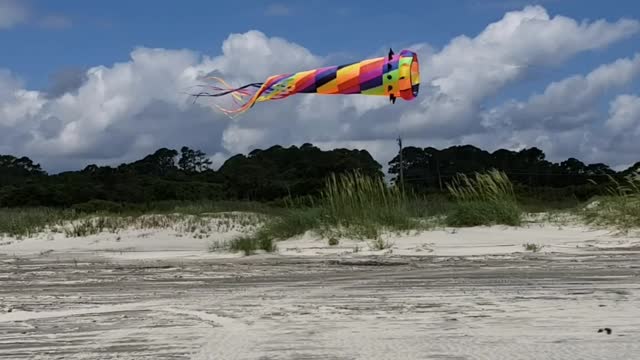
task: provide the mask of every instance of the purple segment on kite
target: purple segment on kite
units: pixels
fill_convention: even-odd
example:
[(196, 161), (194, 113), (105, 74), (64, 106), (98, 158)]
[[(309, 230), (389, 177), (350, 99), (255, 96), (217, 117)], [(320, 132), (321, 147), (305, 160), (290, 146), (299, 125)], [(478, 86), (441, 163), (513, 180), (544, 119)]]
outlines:
[(381, 76), (378, 76), (362, 83), (360, 87), (361, 91), (369, 90), (370, 89), (383, 85), (383, 80)]
[(335, 66), (324, 69), (323, 70), (323, 71), (317, 73), (316, 78), (315, 76), (316, 82), (316, 87), (320, 87), (325, 84), (336, 78), (337, 72), (337, 68), (338, 67)]
[[(399, 61), (399, 57), (397, 57), (392, 60), (384, 64), (384, 71), (387, 72), (392, 71), (398, 69)], [(392, 66), (389, 66), (390, 65)]]

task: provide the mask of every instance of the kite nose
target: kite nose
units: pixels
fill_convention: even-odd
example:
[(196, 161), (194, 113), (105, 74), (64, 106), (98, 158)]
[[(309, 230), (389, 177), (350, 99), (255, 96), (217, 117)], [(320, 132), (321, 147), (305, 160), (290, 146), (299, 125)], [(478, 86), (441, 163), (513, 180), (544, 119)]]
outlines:
[(418, 95), (419, 91), (420, 78), (419, 69), (419, 64), (417, 54), (408, 50), (403, 50), (400, 55), (400, 66), (399, 95), (403, 100), (412, 100)]

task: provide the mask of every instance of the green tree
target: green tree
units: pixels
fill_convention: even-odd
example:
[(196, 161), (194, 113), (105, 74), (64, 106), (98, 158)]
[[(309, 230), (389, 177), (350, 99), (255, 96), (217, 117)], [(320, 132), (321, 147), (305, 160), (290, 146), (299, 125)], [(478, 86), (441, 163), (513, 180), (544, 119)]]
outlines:
[(206, 155), (205, 153), (200, 150), (194, 150), (184, 145), (181, 149), (181, 156), (178, 161), (178, 165), (180, 169), (188, 173), (199, 172), (204, 171), (209, 169), (212, 162)]

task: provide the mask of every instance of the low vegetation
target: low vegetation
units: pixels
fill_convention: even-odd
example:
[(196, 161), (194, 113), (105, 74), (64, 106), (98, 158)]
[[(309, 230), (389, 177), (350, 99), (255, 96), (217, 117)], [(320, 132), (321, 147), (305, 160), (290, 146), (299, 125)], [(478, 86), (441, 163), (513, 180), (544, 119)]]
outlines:
[(208, 203), (175, 204), (171, 205), (164, 203), (148, 206), (147, 210), (138, 209), (103, 210), (86, 211), (74, 209), (68, 210), (44, 208), (0, 209), (0, 235), (19, 237), (24, 237), (47, 230), (54, 232), (63, 233), (68, 237), (77, 237), (93, 235), (105, 232), (115, 233), (127, 229), (171, 229), (181, 233), (190, 233), (194, 236), (205, 236), (210, 233), (237, 230), (257, 229), (269, 217), (264, 209), (260, 212), (249, 210), (255, 209), (254, 205), (237, 203), (218, 204), (214, 206)]
[(536, 253), (540, 251), (543, 247), (543, 245), (536, 244), (532, 243), (525, 243), (527, 244), (523, 244), (523, 248), (527, 251), (530, 251)]
[(255, 231), (250, 235), (245, 235), (233, 240), (229, 244), (228, 249), (234, 251), (242, 251), (247, 255), (253, 254), (257, 250), (261, 250), (267, 252), (272, 252), (277, 250), (276, 241), (280, 240), (284, 240), (303, 233), (314, 228), (317, 223), (317, 211), (314, 209), (305, 210), (291, 209), (284, 214), (273, 216), (261, 227)]
[(588, 223), (600, 226), (614, 227), (624, 231), (634, 228), (640, 228), (640, 176), (636, 174), (628, 176), (622, 181), (618, 181), (610, 177), (610, 182), (613, 184), (608, 187), (607, 195), (597, 198), (586, 206), (581, 213), (584, 218)]
[[(357, 172), (347, 174), (333, 175), (326, 180), (324, 189), (316, 199), (311, 199), (303, 204), (290, 201), (285, 211), (274, 215), (259, 229), (251, 235), (238, 238), (227, 244), (226, 248), (235, 251), (242, 251), (247, 255), (259, 250), (270, 252), (276, 249), (275, 242), (313, 231), (329, 238), (330, 245), (337, 245), (339, 237), (346, 237), (371, 240), (372, 248), (382, 250), (391, 246), (380, 238), (384, 231), (406, 231), (423, 227), (423, 223), (416, 216), (417, 196), (402, 193), (398, 187), (387, 185), (381, 177), (367, 176)], [(217, 243), (214, 248), (220, 248)]]
[[(525, 214), (523, 202), (517, 195), (510, 178), (502, 171), (492, 170), (487, 172), (478, 172), (471, 176), (460, 174), (445, 185), (448, 194), (418, 195), (412, 190), (403, 191), (399, 186), (387, 184), (382, 177), (356, 171), (332, 175), (325, 179), (323, 188), (314, 196), (290, 197), (277, 204), (270, 204), (246, 201), (165, 201), (127, 206), (107, 201), (96, 200), (66, 209), (55, 209), (43, 207), (0, 209), (0, 235), (23, 237), (47, 230), (64, 234), (69, 237), (81, 237), (105, 232), (116, 233), (125, 229), (169, 229), (195, 237), (207, 238), (210, 234), (235, 230), (244, 234), (232, 240), (212, 241), (209, 251), (236, 251), (249, 255), (260, 251), (271, 252), (278, 250), (276, 243), (311, 231), (325, 237), (331, 246), (339, 245), (341, 238), (367, 240), (373, 250), (390, 250), (394, 243), (384, 240), (383, 234), (425, 229), (435, 226), (448, 226), (457, 227), (502, 224), (512, 226), (521, 226)], [(608, 179), (612, 185), (606, 196), (601, 196), (579, 213), (589, 223), (626, 229), (640, 226), (640, 179), (629, 177), (624, 182)], [(541, 247), (535, 244), (524, 244), (525, 251), (538, 252)]]
[(74, 211), (54, 209), (50, 208), (38, 207), (35, 208), (0, 209), (0, 235), (4, 234), (9, 236), (22, 237), (27, 237), (33, 234), (44, 231), (49, 227), (55, 225), (60, 225), (67, 221), (78, 218)]
[(321, 194), (319, 206), (320, 216), (319, 221), (323, 231), (327, 234), (337, 233), (342, 236), (370, 239), (378, 238), (384, 230), (397, 230), (401, 231), (419, 228), (420, 224), (416, 219), (415, 208), (410, 205), (417, 201), (416, 196), (410, 193), (403, 193), (398, 186), (388, 186), (383, 179), (365, 176), (356, 172), (338, 176), (332, 175), (327, 181), (324, 189)]
[(515, 226), (521, 225), (523, 212), (517, 201), (513, 186), (506, 174), (495, 169), (484, 174), (476, 173), (474, 179), (462, 174), (454, 179), (447, 187), (456, 204), (451, 212), (446, 218), (446, 224), (450, 226), (471, 226), (501, 224)]
[[(492, 171), (485, 174), (479, 174), (473, 179), (462, 176), (448, 187), (454, 201), (453, 205), (445, 206), (441, 203), (437, 206), (429, 206), (428, 198), (420, 198), (412, 192), (404, 192), (397, 186), (388, 186), (382, 178), (365, 176), (357, 172), (329, 177), (318, 199), (309, 206), (303, 207), (291, 207), (282, 215), (275, 217), (253, 235), (240, 238), (230, 245), (233, 250), (241, 250), (248, 254), (258, 250), (272, 251), (274, 247), (272, 242), (303, 234), (308, 231), (314, 231), (330, 239), (343, 237), (369, 240), (372, 249), (383, 250), (390, 248), (393, 244), (383, 240), (382, 235), (386, 232), (399, 232), (425, 229), (431, 225), (468, 226), (496, 224), (519, 225), (523, 213), (516, 200), (512, 185), (505, 174), (497, 171)], [(444, 222), (425, 220), (438, 215), (444, 215)], [(440, 201), (451, 201), (440, 198)]]

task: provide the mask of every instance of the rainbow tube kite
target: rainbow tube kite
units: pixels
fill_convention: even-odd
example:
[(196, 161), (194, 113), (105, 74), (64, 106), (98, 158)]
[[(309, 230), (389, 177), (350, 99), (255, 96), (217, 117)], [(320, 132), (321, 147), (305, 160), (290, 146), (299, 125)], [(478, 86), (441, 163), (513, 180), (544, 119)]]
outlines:
[(217, 97), (231, 94), (239, 107), (235, 109), (225, 109), (216, 105), (221, 111), (228, 115), (240, 114), (246, 111), (259, 102), (282, 99), (295, 94), (304, 93), (329, 94), (355, 94), (387, 96), (393, 104), (398, 97), (408, 101), (418, 96), (420, 82), (419, 73), (419, 65), (417, 54), (408, 50), (402, 50), (397, 56), (391, 49), (387, 57), (376, 58), (339, 66), (332, 66), (290, 74), (285, 74), (270, 76), (264, 83), (252, 83), (236, 88), (232, 88), (223, 80), (217, 77), (208, 78), (221, 82), (225, 87), (205, 86), (217, 92), (213, 93), (203, 92), (192, 95), (196, 97), (205, 96)]

